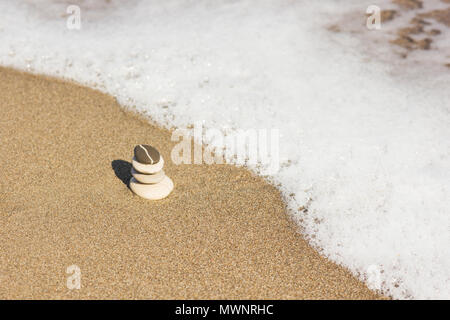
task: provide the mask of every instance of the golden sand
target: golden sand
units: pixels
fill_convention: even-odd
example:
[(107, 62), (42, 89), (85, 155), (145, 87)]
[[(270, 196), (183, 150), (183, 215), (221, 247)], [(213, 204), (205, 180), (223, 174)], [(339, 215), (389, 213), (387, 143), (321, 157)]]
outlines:
[[(0, 139), (0, 298), (63, 299), (124, 298), (153, 299), (179, 298), (198, 299), (220, 298), (319, 299), (370, 299), (379, 298), (345, 269), (325, 259), (309, 246), (289, 220), (280, 193), (272, 186), (244, 169), (226, 165), (174, 165), (170, 159), (171, 142), (170, 131), (153, 126), (136, 114), (123, 110), (112, 97), (81, 86), (40, 76), (33, 76), (7, 69), (0, 69)], [(133, 147), (140, 142), (157, 146), (166, 160), (165, 171), (175, 181), (175, 191), (166, 199), (154, 202), (143, 200), (132, 193), (127, 186)], [(81, 269), (81, 289), (68, 290), (66, 268), (73, 264)]]

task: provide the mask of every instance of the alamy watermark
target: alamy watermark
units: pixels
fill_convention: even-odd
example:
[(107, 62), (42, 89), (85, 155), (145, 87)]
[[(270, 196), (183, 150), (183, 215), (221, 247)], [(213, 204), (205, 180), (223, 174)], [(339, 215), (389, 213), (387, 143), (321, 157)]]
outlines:
[(68, 267), (67, 266), (66, 273), (71, 275), (67, 278), (66, 284), (67, 288), (71, 290), (76, 289), (80, 290), (81, 286), (81, 272), (80, 268), (76, 265), (72, 265)]
[(68, 16), (67, 20), (66, 25), (69, 30), (80, 30), (81, 28), (81, 10), (79, 6), (75, 5), (69, 5), (66, 10), (66, 13), (70, 15)]
[[(173, 131), (171, 140), (178, 142), (171, 152), (171, 159), (176, 164), (222, 164), (226, 162), (241, 165), (258, 166), (262, 174), (267, 175), (275, 174), (279, 169), (280, 165), (279, 152), (279, 129), (239, 129), (227, 134), (225, 131), (213, 128), (208, 129), (204, 129), (202, 123), (198, 122), (191, 129), (177, 129)], [(208, 143), (208, 146), (204, 146), (203, 143)]]
[(369, 30), (377, 30), (381, 29), (381, 8), (375, 5), (369, 5), (365, 13), (369, 15), (366, 22), (366, 25)]

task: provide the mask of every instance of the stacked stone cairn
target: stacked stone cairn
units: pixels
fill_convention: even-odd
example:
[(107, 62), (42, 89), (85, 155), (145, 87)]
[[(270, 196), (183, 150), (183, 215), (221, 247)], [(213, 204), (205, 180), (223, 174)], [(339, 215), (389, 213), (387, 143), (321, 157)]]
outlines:
[(136, 146), (134, 149), (134, 156), (132, 160), (132, 166), (131, 171), (132, 177), (130, 181), (130, 189), (140, 197), (151, 200), (157, 200), (165, 198), (172, 192), (174, 185), (171, 179), (165, 175), (163, 168), (164, 166), (164, 160), (157, 149), (151, 146), (142, 144)]

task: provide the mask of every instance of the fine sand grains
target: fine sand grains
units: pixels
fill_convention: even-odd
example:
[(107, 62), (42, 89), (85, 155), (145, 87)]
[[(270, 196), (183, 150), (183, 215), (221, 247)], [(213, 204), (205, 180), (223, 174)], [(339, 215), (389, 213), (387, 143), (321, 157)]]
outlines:
[[(0, 162), (0, 298), (44, 298), (143, 298), (147, 299), (162, 298), (265, 298), (370, 299), (379, 298), (345, 269), (328, 261), (310, 247), (288, 219), (280, 194), (275, 188), (244, 169), (225, 165), (174, 165), (170, 159), (170, 132), (151, 125), (139, 116), (121, 109), (112, 97), (74, 84), (0, 68)], [(126, 185), (130, 178), (132, 147), (143, 142), (156, 146), (166, 159), (166, 169), (176, 184), (176, 190), (167, 198), (160, 201), (146, 201), (133, 194)], [(68, 290), (66, 268), (72, 265), (79, 266), (81, 273), (81, 290)]]

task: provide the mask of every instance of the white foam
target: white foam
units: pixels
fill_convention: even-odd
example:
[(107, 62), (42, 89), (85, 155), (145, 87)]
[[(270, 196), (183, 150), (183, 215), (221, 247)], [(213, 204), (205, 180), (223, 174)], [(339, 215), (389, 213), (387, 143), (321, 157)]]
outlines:
[[(0, 64), (67, 78), (98, 88), (115, 96), (123, 105), (135, 107), (165, 126), (183, 126), (202, 120), (206, 128), (279, 128), (283, 136), (280, 146), (281, 157), (289, 159), (272, 179), (279, 184), (289, 206), (313, 244), (331, 259), (346, 266), (364, 279), (373, 266), (381, 271), (382, 289), (397, 298), (450, 298), (450, 257), (448, 250), (450, 239), (450, 119), (448, 75), (417, 69), (404, 74), (393, 74), (392, 68), (362, 56), (361, 41), (349, 34), (333, 34), (324, 30), (329, 18), (357, 8), (366, 9), (359, 1), (213, 1), (126, 1), (79, 1), (82, 12), (82, 30), (76, 31), (66, 29), (66, 6), (78, 1), (47, 1), (1, 1), (0, 6)], [(309, 208), (306, 213), (297, 209), (302, 206)]]
[[(361, 14), (367, 6), (367, 3), (356, 3), (354, 6), (346, 5), (346, 11), (341, 15), (332, 14), (328, 17), (329, 23), (328, 27), (336, 26), (343, 32), (352, 34), (352, 41), (357, 40), (361, 41), (359, 49), (366, 54), (367, 58), (375, 58), (390, 65), (394, 72), (405, 74), (415, 64), (419, 64), (434, 72), (445, 72), (449, 70), (444, 66), (450, 63), (450, 29), (443, 24), (429, 18), (421, 18), (428, 24), (424, 26), (424, 32), (417, 34), (409, 34), (409, 36), (415, 40), (421, 40), (427, 38), (432, 40), (431, 47), (427, 50), (408, 50), (399, 46), (391, 46), (387, 45), (389, 42), (398, 38), (398, 30), (401, 28), (412, 27), (411, 20), (421, 14), (436, 10), (446, 9), (450, 6), (442, 2), (442, 0), (431, 0), (423, 1), (423, 7), (415, 10), (399, 10), (399, 6), (391, 2), (391, 0), (382, 0), (377, 2), (377, 6), (382, 10), (395, 10), (395, 18), (389, 21), (383, 22), (380, 30), (372, 30), (360, 27), (366, 23), (366, 17)], [(432, 36), (428, 33), (432, 30), (439, 30), (441, 34)], [(417, 69), (411, 71), (417, 73)], [(403, 59), (404, 55), (408, 57)]]

